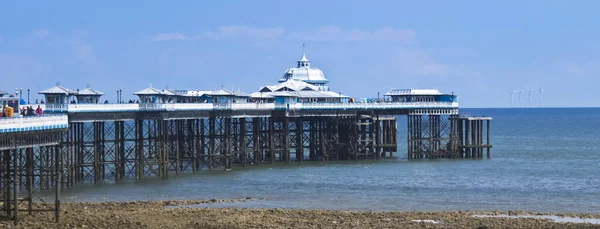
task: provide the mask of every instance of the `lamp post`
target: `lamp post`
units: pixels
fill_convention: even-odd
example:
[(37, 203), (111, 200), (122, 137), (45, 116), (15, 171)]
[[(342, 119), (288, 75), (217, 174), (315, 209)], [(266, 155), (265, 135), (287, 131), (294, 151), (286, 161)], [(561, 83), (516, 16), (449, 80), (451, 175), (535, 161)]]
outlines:
[(380, 92), (377, 92), (377, 102), (379, 102), (380, 94)]
[(29, 105), (30, 101), (30, 89), (27, 89), (27, 93), (28, 93), (27, 98), (27, 102)]
[(122, 99), (122, 91), (123, 90), (119, 89), (119, 99), (118, 103), (122, 103), (123, 102)]
[(116, 93), (117, 93), (117, 97), (116, 98), (118, 104), (119, 102), (119, 90), (117, 90)]

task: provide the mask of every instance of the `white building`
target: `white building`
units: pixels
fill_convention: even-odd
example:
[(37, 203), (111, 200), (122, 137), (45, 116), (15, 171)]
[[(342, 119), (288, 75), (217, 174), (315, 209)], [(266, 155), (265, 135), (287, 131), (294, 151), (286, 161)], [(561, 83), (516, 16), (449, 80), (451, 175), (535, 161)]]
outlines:
[(306, 57), (304, 51), (301, 60), (297, 61), (297, 67), (287, 69), (284, 74), (282, 79), (279, 80), (279, 84), (263, 87), (257, 92), (250, 94), (250, 100), (254, 101), (273, 102), (279, 100), (293, 100), (303, 103), (310, 102), (347, 102), (349, 97), (329, 90), (328, 81), (321, 70), (317, 68), (311, 67), (310, 62)]
[(306, 56), (303, 50), (303, 54), (301, 60), (297, 61), (297, 68), (290, 68), (285, 71), (283, 78), (278, 81), (281, 83), (291, 79), (311, 84), (317, 86), (319, 91), (329, 91), (329, 87), (326, 85), (329, 81), (325, 78), (324, 74), (321, 70), (317, 68), (311, 67), (310, 62), (306, 57)]

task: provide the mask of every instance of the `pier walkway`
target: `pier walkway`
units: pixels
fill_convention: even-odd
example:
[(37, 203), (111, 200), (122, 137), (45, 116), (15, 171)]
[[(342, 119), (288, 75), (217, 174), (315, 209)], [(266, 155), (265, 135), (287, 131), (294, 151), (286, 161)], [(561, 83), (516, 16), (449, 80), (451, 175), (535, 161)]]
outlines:
[(0, 133), (12, 133), (21, 132), (36, 131), (58, 129), (67, 129), (69, 124), (67, 115), (62, 115), (58, 114), (58, 115), (31, 116), (22, 117), (4, 118), (0, 118)]
[(129, 112), (152, 111), (202, 111), (225, 110), (256, 111), (291, 110), (307, 111), (322, 110), (397, 110), (399, 115), (404, 115), (406, 110), (412, 109), (415, 110), (424, 109), (422, 114), (436, 113), (449, 115), (457, 113), (459, 107), (457, 102), (383, 102), (379, 103), (305, 103), (287, 104), (265, 103), (242, 103), (224, 104), (202, 103), (180, 103), (158, 104), (139, 104), (135, 103), (117, 104), (31, 104), (35, 107), (40, 106), (45, 112), (58, 113), (75, 113), (98, 112)]

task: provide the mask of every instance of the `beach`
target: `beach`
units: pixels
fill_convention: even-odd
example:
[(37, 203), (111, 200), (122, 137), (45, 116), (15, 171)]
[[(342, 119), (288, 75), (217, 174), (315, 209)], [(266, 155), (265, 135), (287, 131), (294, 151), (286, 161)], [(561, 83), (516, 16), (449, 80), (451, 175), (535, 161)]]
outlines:
[[(21, 219), (16, 226), (10, 221), (0, 221), (0, 227), (5, 228), (598, 228), (600, 225), (567, 223), (558, 223), (545, 219), (523, 218), (488, 218), (474, 217), (474, 215), (542, 215), (542, 213), (529, 212), (475, 211), (423, 212), (388, 212), (329, 210), (269, 209), (214, 208), (210, 205), (226, 202), (255, 201), (253, 198), (218, 200), (152, 201), (114, 202), (82, 202), (64, 203), (61, 207), (61, 223), (55, 224), (53, 213), (35, 213), (31, 215), (21, 212)], [(600, 219), (600, 214), (559, 214), (563, 216)]]

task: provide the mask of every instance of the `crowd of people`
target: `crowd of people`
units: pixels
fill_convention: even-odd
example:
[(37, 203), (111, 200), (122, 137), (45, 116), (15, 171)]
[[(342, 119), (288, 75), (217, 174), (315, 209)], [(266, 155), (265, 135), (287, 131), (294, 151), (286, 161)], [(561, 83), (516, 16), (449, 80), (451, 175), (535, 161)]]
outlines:
[(20, 111), (22, 116), (38, 116), (43, 115), (43, 111), (41, 107), (40, 108), (39, 104), (35, 110), (31, 107), (33, 106), (26, 106), (20, 109), (22, 110)]
[[(38, 105), (36, 109), (34, 110), (32, 106), (25, 106), (21, 107), (19, 111), (21, 116), (39, 116), (43, 115), (43, 109)], [(0, 117), (14, 117), (14, 110), (15, 110), (12, 106), (6, 105), (3, 108), (1, 114), (0, 112)]]

